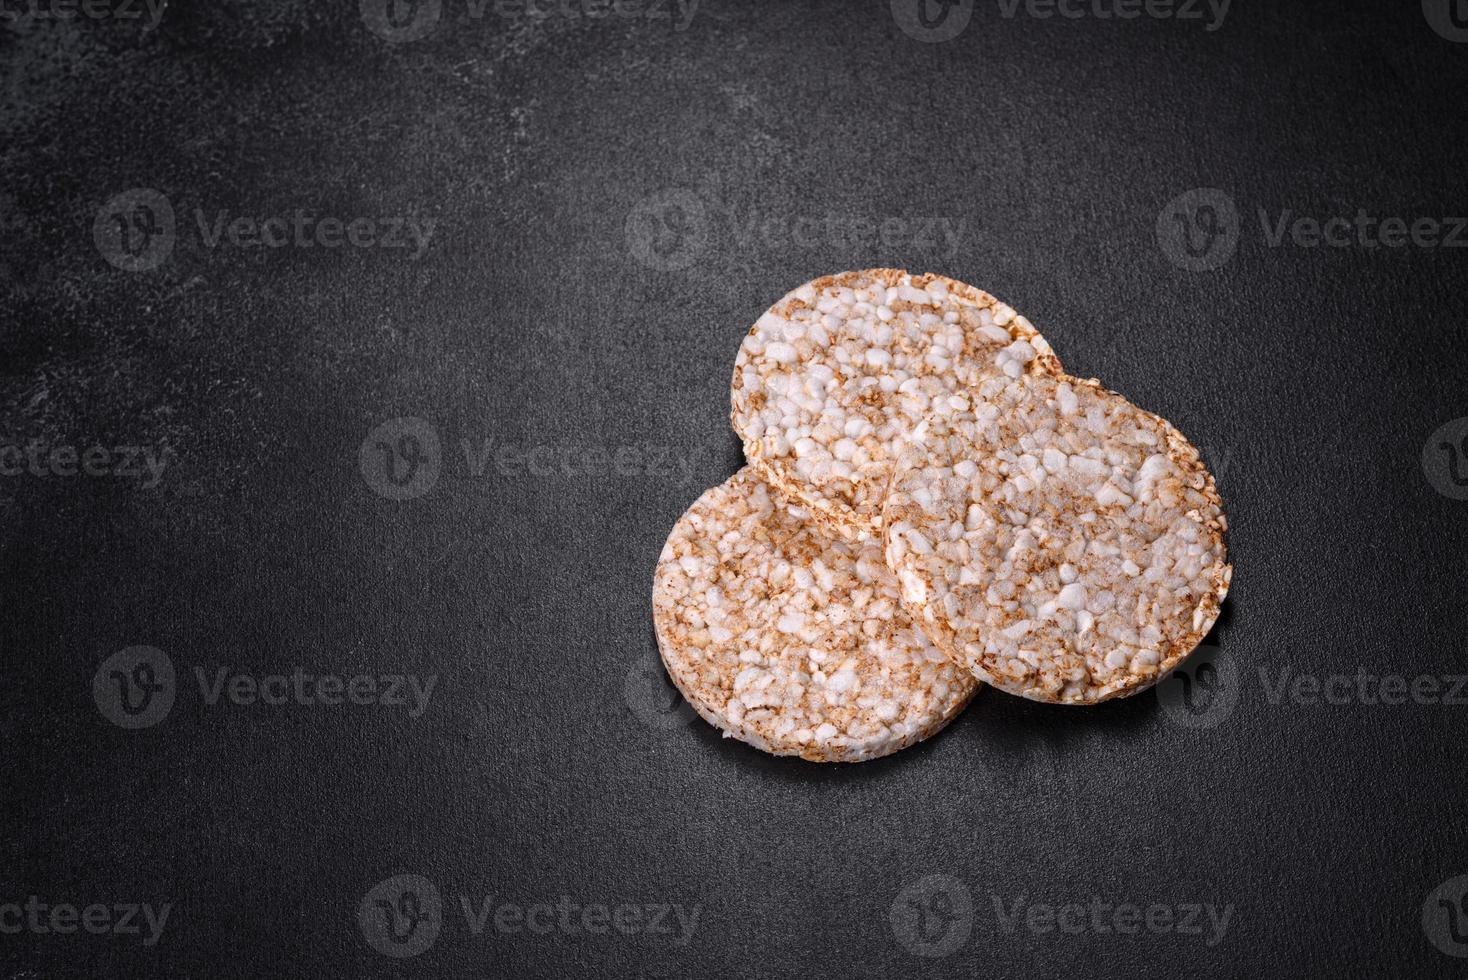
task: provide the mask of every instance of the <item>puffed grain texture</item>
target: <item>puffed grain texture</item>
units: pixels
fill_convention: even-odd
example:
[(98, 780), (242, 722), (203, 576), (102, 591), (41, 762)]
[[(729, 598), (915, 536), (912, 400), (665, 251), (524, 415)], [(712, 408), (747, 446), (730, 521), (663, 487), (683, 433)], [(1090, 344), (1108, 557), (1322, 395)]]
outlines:
[(980, 686), (971, 674), (936, 648), (900, 603), (897, 581), (884, 562), (879, 541), (851, 542), (829, 533), (785, 501), (748, 468), (707, 492), (678, 520), (661, 554), (653, 584), (654, 624), (661, 656), (674, 683), (703, 718), (725, 732), (767, 752), (825, 762), (855, 762), (890, 754), (934, 734), (957, 715)]

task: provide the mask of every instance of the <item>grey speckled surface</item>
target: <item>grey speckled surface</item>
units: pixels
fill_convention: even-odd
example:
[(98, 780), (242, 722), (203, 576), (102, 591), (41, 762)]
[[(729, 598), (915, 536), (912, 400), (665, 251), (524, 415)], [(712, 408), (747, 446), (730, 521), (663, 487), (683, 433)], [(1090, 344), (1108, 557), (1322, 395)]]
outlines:
[[(1468, 50), (1412, 3), (1237, 3), (1213, 32), (1205, 20), (1045, 18), (980, 2), (955, 40), (918, 41), (883, 2), (703, 2), (689, 22), (506, 14), (449, 0), (425, 38), (389, 44), (352, 2), (172, 2), (154, 30), (127, 18), (0, 21), (0, 446), (149, 447), (168, 454), (160, 479), (21, 473), (0, 477), (0, 745), (0, 960), (6, 976), (1091, 975), (1461, 976), (1451, 927), (1467, 864), (1461, 746), (1468, 704), (1366, 704), (1354, 680), (1343, 704), (1310, 703), (1309, 681), (1359, 673), (1439, 678), (1468, 671), (1463, 594), (1468, 518), (1436, 430), (1467, 415), (1468, 249), (1271, 246), (1259, 215), (1447, 217), (1468, 213)], [(1152, 695), (1078, 712), (987, 693), (945, 734), (896, 758), (839, 770), (762, 757), (677, 711), (653, 658), (648, 586), (662, 539), (685, 506), (740, 464), (727, 421), (727, 375), (745, 327), (786, 289), (814, 275), (873, 264), (937, 271), (988, 287), (1034, 320), (1067, 363), (1172, 419), (1206, 451), (1230, 510), (1236, 576), (1213, 667), (1183, 709)], [(426, 706), (207, 703), (195, 677), (234, 672), (437, 676)], [(210, 246), (218, 218), (289, 216), (299, 209), (327, 218), (436, 222), (427, 249)], [(161, 649), (177, 672), (173, 708), (155, 726), (128, 731), (107, 721), (91, 686), (104, 660), (136, 644)], [(134, 187), (157, 190), (175, 212), (172, 249), (151, 272), (116, 269), (93, 242), (99, 208)], [(7, 931), (31, 895), (46, 903), (173, 903), (161, 938)], [(433, 943), (412, 959), (383, 956), (368, 939), (386, 878), (425, 875), (442, 896)], [(423, 495), (399, 501), (375, 492), (375, 427), (417, 417)], [(515, 932), (513, 911), (563, 899), (580, 906), (673, 905), (699, 915), (689, 936), (554, 912)], [(1114, 906), (1229, 909), (1227, 929), (1115, 932)], [(1166, 210), (1193, 188), (1217, 188), (1212, 210)], [(1087, 907), (1059, 932), (1045, 909)], [(475, 934), (460, 901), (492, 915)], [(1168, 229), (1193, 231), (1193, 259)], [(477, 476), (463, 444), (491, 459)]]

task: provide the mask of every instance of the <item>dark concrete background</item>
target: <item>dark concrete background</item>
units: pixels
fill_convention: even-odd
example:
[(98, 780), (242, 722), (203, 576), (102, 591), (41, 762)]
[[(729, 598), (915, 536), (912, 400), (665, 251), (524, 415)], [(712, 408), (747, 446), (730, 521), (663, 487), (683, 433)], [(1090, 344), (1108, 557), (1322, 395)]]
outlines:
[[(527, 14), (419, 0), (423, 38), (395, 41), (371, 2), (170, 2), (159, 19), (26, 17), (8, 0), (0, 27), (0, 446), (36, 447), (39, 474), (0, 451), (0, 746), (0, 928), (5, 903), (173, 903), (162, 937), (0, 931), (4, 976), (1077, 976), (1452, 976), (1468, 968), (1447, 928), (1467, 870), (1462, 751), (1468, 704), (1446, 704), (1447, 676), (1467, 671), (1463, 590), (1468, 513), (1437, 429), (1468, 414), (1468, 250), (1270, 244), (1264, 216), (1445, 218), (1468, 213), (1468, 49), (1434, 3), (1235, 3), (1224, 19), (1044, 17), (987, 0), (953, 40), (927, 41), (906, 2), (703, 2), (690, 21)], [(1175, 422), (1206, 451), (1229, 509), (1235, 581), (1209, 669), (1190, 664), (1194, 698), (1179, 704), (1151, 694), (1086, 710), (1055, 709), (988, 692), (946, 733), (894, 758), (844, 769), (766, 758), (686, 716), (654, 665), (648, 587), (662, 540), (682, 509), (741, 462), (727, 422), (729, 372), (742, 332), (783, 291), (815, 275), (878, 264), (941, 272), (988, 288), (1029, 315), (1074, 373), (1093, 376)], [(208, 703), (195, 679), (244, 672), (438, 676), (429, 706)], [(469, 929), (460, 896), (474, 905), (676, 906), (699, 913), (692, 935), (587, 933), (582, 918), (540, 933)], [(297, 211), (386, 232), (393, 218), (436, 222), (428, 248), (210, 245), (213, 224)], [(378, 883), (402, 873), (426, 876), (440, 893), (439, 934), (416, 958), (391, 959), (369, 942)], [(177, 672), (171, 711), (137, 731), (107, 720), (108, 658), (134, 645), (158, 649)], [(1089, 916), (1073, 935), (1046, 928), (1045, 906), (1231, 907), (1223, 938), (1162, 925), (1121, 936)], [(160, 477), (68, 475), (67, 452), (133, 446), (165, 461)], [(1357, 673), (1442, 682), (1436, 703), (1367, 704)], [(133, 188), (157, 191), (175, 214), (169, 237), (156, 204), (121, 212), (133, 254), (120, 251), (108, 202)], [(406, 499), (383, 476), (378, 440), (421, 463)], [(1351, 677), (1345, 704), (1312, 703), (1309, 682)], [(947, 220), (956, 242), (924, 233), (927, 218)]]

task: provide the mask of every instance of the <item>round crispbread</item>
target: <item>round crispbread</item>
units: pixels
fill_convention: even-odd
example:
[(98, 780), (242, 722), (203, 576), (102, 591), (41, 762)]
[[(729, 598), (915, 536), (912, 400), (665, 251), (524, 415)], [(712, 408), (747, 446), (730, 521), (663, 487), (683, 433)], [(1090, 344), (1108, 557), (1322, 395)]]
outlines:
[(818, 761), (856, 762), (890, 754), (934, 734), (956, 716), (979, 686), (973, 676), (938, 650), (916, 625), (899, 600), (897, 580), (885, 565), (879, 541), (848, 542), (823, 530), (746, 468), (696, 501), (674, 527), (660, 557), (653, 584), (654, 625), (661, 655), (672, 680), (701, 716), (720, 729), (766, 752)]
[(935, 274), (913, 275), (896, 269), (872, 269), (819, 278), (789, 293), (750, 328), (737, 357), (731, 385), (731, 420), (749, 462), (764, 479), (845, 537), (878, 533), (883, 501), (896, 457), (909, 434), (935, 406), (948, 410), (967, 405), (968, 391), (987, 377), (1061, 372), (1050, 346), (1023, 316), (980, 289)]
[(1090, 703), (1137, 692), (1153, 684), (1191, 652), (1212, 627), (1231, 579), (1224, 542), (1226, 519), (1213, 481), (1195, 448), (1168, 421), (1145, 411), (1093, 380), (1027, 375), (1017, 378), (990, 378), (979, 385), (972, 411), (932, 416), (897, 465), (884, 513), (886, 557), (902, 584), (903, 599), (938, 645), (988, 684), (1038, 701)]

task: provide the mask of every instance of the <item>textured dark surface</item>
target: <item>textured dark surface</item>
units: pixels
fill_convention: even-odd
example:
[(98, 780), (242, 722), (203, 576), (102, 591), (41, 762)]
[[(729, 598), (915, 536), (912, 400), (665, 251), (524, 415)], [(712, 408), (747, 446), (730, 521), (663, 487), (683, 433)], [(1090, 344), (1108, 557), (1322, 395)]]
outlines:
[[(919, 42), (882, 2), (705, 2), (690, 21), (509, 16), (447, 0), (426, 38), (389, 44), (350, 3), (172, 2), (153, 31), (127, 19), (0, 22), (0, 445), (167, 447), (160, 479), (19, 474), (0, 477), (1, 903), (173, 903), (162, 937), (0, 933), (4, 976), (881, 976), (1457, 976), (1468, 967), (1431, 942), (1450, 922), (1430, 892), (1468, 869), (1461, 746), (1468, 704), (1325, 704), (1274, 692), (1297, 676), (1465, 673), (1467, 503), (1435, 490), (1423, 465), (1447, 466), (1435, 429), (1468, 413), (1468, 249), (1270, 246), (1259, 215), (1448, 217), (1468, 213), (1468, 46), (1436, 33), (1418, 3), (1238, 3), (1224, 22), (1039, 18), (981, 2), (956, 40)], [(654, 660), (648, 585), (665, 535), (685, 506), (740, 465), (727, 420), (729, 369), (746, 326), (787, 289), (815, 275), (876, 264), (941, 272), (988, 288), (1029, 315), (1074, 373), (1093, 376), (1174, 422), (1206, 451), (1230, 512), (1235, 585), (1219, 630), (1212, 713), (1190, 714), (1150, 694), (1088, 710), (1050, 708), (987, 691), (945, 734), (894, 758), (843, 769), (765, 758), (679, 712)], [(437, 674), (428, 707), (208, 704), (194, 673)], [(297, 208), (346, 220), (410, 215), (437, 221), (428, 249), (208, 246), (196, 217), (291, 215)], [(673, 905), (699, 913), (691, 936), (470, 930), (459, 897), (474, 904)], [(415, 959), (383, 957), (359, 929), (358, 906), (380, 880), (423, 874), (442, 893), (441, 934)], [(175, 704), (156, 726), (127, 731), (105, 719), (91, 685), (102, 661), (135, 644), (161, 649), (177, 671)], [(115, 269), (93, 243), (98, 208), (133, 187), (157, 190), (176, 212), (175, 246), (153, 271)], [(1216, 271), (1186, 271), (1156, 234), (1167, 203), (1193, 188), (1218, 188), (1238, 207), (1238, 251)], [(1055, 932), (1023, 910), (1070, 903), (1232, 907), (1223, 937), (1170, 930)], [(376, 493), (371, 430), (398, 417), (423, 418), (441, 443), (438, 479), (415, 500)], [(842, 227), (946, 217), (959, 240), (847, 240)], [(543, 454), (473, 472), (462, 443)], [(791, 240), (766, 220), (833, 218)], [(933, 946), (906, 927), (920, 908)]]

